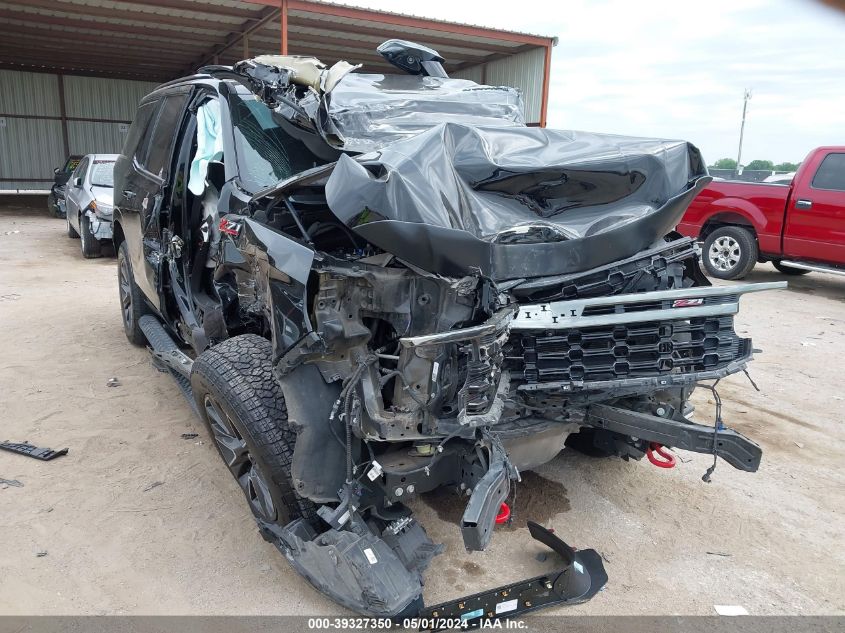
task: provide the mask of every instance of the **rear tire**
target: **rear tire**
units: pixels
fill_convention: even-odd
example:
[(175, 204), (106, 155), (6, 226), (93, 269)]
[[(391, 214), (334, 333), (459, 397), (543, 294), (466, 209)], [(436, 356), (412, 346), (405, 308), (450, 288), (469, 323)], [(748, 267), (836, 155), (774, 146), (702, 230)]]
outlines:
[(98, 258), (102, 256), (99, 240), (93, 234), (91, 230), (91, 225), (90, 218), (83, 213), (80, 218), (80, 232), (82, 253), (85, 258)]
[(705, 240), (702, 255), (704, 267), (709, 276), (727, 280), (744, 278), (753, 268), (757, 261), (759, 251), (756, 238), (751, 231), (743, 227), (726, 225), (718, 227), (711, 231)]
[(296, 494), (291, 475), (291, 466), (297, 433), (289, 427), (283, 393), (273, 374), (271, 342), (259, 336), (250, 334), (234, 337), (203, 352), (193, 364), (191, 383), (197, 407), (208, 427), (220, 453), (242, 490), (254, 515), (261, 521), (282, 526), (297, 518), (303, 518), (313, 524), (318, 520), (314, 503)]
[(804, 269), (795, 268), (784, 265), (777, 261), (772, 261), (773, 265), (777, 270), (783, 274), (787, 275), (798, 276), (807, 274), (812, 271)]
[(135, 282), (130, 261), (128, 247), (125, 241), (120, 244), (118, 251), (118, 272), (119, 296), (123, 326), (127, 338), (133, 345), (145, 346), (148, 341), (139, 326), (139, 318), (151, 312), (140, 290)]

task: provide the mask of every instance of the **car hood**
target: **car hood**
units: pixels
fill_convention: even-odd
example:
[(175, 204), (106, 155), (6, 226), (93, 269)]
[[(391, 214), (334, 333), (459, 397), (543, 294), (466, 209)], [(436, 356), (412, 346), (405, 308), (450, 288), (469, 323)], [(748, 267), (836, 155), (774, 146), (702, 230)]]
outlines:
[(92, 196), (98, 203), (112, 207), (113, 205), (113, 187), (91, 186), (91, 192)]
[(324, 186), (328, 206), (337, 217), (372, 244), (430, 272), (453, 276), (478, 272), (497, 281), (576, 272), (628, 257), (655, 244), (674, 228), (691, 200), (710, 179), (698, 148), (684, 141), (630, 137), (525, 127), (522, 117), (522, 101), (515, 89), (484, 86), (465, 80), (437, 77), (354, 74), (352, 66), (339, 63), (327, 71), (317, 60), (269, 56), (238, 63), (231, 72), (271, 108), (274, 118), (300, 137), (322, 142), (339, 152), (337, 161), (281, 182), (268, 193), (281, 194), (307, 184)]
[(353, 157), (345, 154), (336, 162), (280, 183), (271, 193), (284, 194), (305, 185), (323, 184), (329, 208), (338, 218), (374, 245), (426, 271), (455, 277), (476, 272), (497, 280), (537, 277), (581, 271), (628, 257), (653, 245), (673, 229), (694, 197), (710, 180), (698, 149), (687, 142), (521, 127), (478, 127), (447, 123), (369, 153)]

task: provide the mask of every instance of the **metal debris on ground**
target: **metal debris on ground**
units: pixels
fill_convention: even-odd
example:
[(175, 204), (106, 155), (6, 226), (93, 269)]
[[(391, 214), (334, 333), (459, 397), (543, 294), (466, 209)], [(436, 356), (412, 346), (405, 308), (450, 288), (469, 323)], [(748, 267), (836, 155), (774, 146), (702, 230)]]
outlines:
[(707, 551), (706, 554), (724, 557), (728, 557), (732, 556), (732, 554), (723, 552), (713, 551)]
[(27, 442), (19, 443), (7, 441), (0, 443), (0, 449), (2, 449), (32, 457), (43, 461), (47, 461), (63, 455), (67, 454), (69, 449), (65, 448), (60, 450), (54, 450), (47, 448), (40, 448), (30, 444)]
[(121, 384), (120, 380), (116, 377), (111, 377), (107, 382), (107, 386), (110, 387), (116, 387), (121, 386)]
[(23, 487), (23, 483), (18, 480), (14, 479), (11, 480), (9, 479), (0, 478), (0, 484), (4, 487), (10, 487), (8, 486), (17, 487)]
[(181, 436), (182, 439), (192, 439), (198, 437), (198, 433), (182, 433)]
[(144, 492), (149, 491), (157, 487), (164, 485), (164, 482), (160, 481), (155, 481), (145, 488), (143, 490)]
[(48, 552), (45, 550), (41, 550), (37, 552), (36, 553), (36, 557), (43, 557), (47, 556)]

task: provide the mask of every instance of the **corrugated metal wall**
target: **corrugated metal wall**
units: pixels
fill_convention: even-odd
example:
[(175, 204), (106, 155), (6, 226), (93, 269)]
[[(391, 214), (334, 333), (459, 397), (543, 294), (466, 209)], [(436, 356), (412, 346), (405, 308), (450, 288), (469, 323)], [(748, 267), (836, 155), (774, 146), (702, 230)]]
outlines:
[[(63, 164), (66, 157), (63, 139), (58, 75), (52, 74), (0, 70), (0, 190), (45, 190), (52, 184), (54, 168)], [(139, 100), (155, 87), (156, 83), (66, 75), (63, 80), (69, 154), (104, 153), (119, 153)]]
[(490, 85), (502, 85), (515, 87), (521, 90), (525, 106), (525, 118), (528, 123), (540, 123), (543, 92), (545, 48), (537, 48), (522, 53), (484, 64), (473, 66), (452, 74), (452, 76)]

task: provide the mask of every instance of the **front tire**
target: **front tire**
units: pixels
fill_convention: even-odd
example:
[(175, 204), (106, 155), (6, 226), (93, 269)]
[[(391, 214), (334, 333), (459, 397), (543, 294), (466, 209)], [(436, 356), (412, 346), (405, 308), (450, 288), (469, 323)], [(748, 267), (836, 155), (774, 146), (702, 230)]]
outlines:
[(80, 218), (80, 232), (82, 253), (85, 258), (97, 258), (101, 257), (101, 246), (98, 239), (94, 236), (91, 230), (91, 225), (90, 218), (84, 213)]
[(812, 271), (804, 269), (795, 268), (783, 265), (778, 261), (773, 261), (773, 266), (780, 272), (785, 275), (798, 276), (807, 274)]
[(271, 342), (252, 334), (234, 337), (205, 351), (197, 358), (192, 367), (191, 384), (197, 407), (208, 427), (220, 453), (242, 490), (254, 515), (261, 521), (282, 526), (297, 518), (316, 521), (316, 510), (314, 504), (296, 493), (290, 476), (296, 433), (288, 424), (286, 408), (281, 389), (273, 374)]
[(744, 278), (753, 268), (757, 261), (759, 251), (756, 238), (752, 232), (746, 228), (735, 226), (720, 226), (710, 232), (705, 240), (702, 257), (705, 270), (709, 276), (727, 280)]
[(144, 346), (148, 342), (139, 325), (140, 317), (151, 313), (143, 297), (140, 289), (134, 281), (127, 243), (125, 241), (120, 244), (118, 251), (118, 272), (119, 296), (123, 326), (127, 338), (133, 345)]

